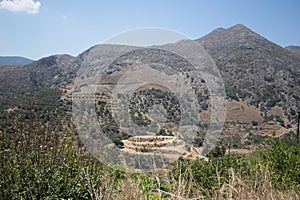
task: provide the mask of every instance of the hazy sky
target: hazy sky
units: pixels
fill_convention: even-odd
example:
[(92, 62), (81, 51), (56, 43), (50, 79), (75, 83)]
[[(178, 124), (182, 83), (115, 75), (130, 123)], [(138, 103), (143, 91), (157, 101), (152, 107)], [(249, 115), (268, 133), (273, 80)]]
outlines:
[(236, 24), (244, 24), (257, 33), (282, 46), (293, 45), (300, 45), (300, 0), (272, 0), (268, 1), (258, 0), (241, 1), (235, 0), (208, 0), (204, 1), (200, 0), (104, 0), (29, 0), (0, 0), (0, 55), (18, 55), (36, 59), (53, 54), (67, 53), (75, 56), (92, 46), (100, 43), (110, 37), (124, 31), (142, 27), (158, 27), (172, 29), (183, 33), (195, 39), (200, 37), (219, 27), (227, 28)]

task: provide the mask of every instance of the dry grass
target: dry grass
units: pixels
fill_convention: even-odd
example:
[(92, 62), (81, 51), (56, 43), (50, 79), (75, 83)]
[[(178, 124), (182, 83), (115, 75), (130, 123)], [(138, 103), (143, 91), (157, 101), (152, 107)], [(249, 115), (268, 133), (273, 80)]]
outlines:
[[(222, 184), (218, 183), (219, 187), (212, 192), (198, 187), (195, 181), (192, 177), (192, 173), (190, 167), (180, 173), (178, 180), (173, 179), (169, 179), (166, 170), (163, 170), (151, 173), (151, 180), (147, 184), (142, 178), (145, 174), (141, 173), (135, 179), (133, 174), (128, 173), (122, 182), (118, 185), (117, 192), (110, 191), (111, 178), (107, 177), (102, 180), (106, 185), (106, 189), (101, 191), (102, 187), (97, 190), (91, 188), (90, 193), (91, 199), (99, 200), (100, 199), (114, 199), (118, 200), (139, 199), (155, 199), (178, 200), (192, 200), (201, 199), (224, 200), (287, 200), (285, 199), (294, 200), (298, 200), (300, 197), (300, 192), (295, 192), (298, 190), (286, 191), (280, 191), (275, 189), (272, 185), (271, 176), (270, 178), (269, 170), (261, 166), (255, 175), (253, 180), (245, 180), (241, 179), (240, 175), (236, 173), (234, 169), (230, 168), (230, 178), (228, 183)], [(169, 185), (169, 191), (166, 191), (161, 188), (163, 184)], [(87, 178), (88, 181), (88, 174), (86, 174)]]

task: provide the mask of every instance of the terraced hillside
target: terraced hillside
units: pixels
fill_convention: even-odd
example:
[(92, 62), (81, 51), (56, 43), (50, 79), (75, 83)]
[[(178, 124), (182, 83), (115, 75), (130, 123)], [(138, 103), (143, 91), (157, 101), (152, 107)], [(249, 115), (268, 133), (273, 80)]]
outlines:
[[(295, 137), (297, 112), (300, 100), (299, 81), (300, 69), (299, 65), (300, 59), (296, 47), (283, 48), (269, 41), (241, 24), (227, 29), (220, 28), (197, 40), (211, 56), (219, 69), (224, 81), (227, 99), (227, 110), (224, 128), (222, 135), (222, 146), (230, 144), (235, 148), (245, 148), (252, 149), (264, 144), (264, 138), (274, 136), (288, 140), (293, 143)], [(21, 67), (0, 67), (0, 91), (2, 102), (6, 102), (6, 98), (33, 91), (42, 88), (56, 88), (61, 87), (62, 91), (69, 95), (65, 99), (70, 107), (72, 103), (72, 93), (80, 88), (73, 88), (74, 77), (78, 73), (80, 77), (80, 66), (86, 65), (85, 78), (100, 70), (104, 70), (105, 74), (101, 80), (102, 87), (96, 96), (95, 103), (100, 122), (108, 134), (119, 147), (123, 146), (121, 141), (131, 136), (124, 133), (129, 131), (120, 130), (115, 120), (115, 114), (111, 109), (110, 96), (115, 85), (122, 76), (136, 67), (141, 63), (152, 63), (161, 62), (165, 65), (170, 66), (183, 75), (194, 90), (198, 91), (197, 100), (201, 108), (199, 112), (201, 130), (194, 142), (195, 146), (201, 146), (203, 142), (203, 135), (208, 127), (211, 114), (211, 97), (208, 92), (205, 80), (196, 74), (188, 62), (177, 56), (153, 47), (146, 49), (126, 46), (108, 45), (96, 45), (75, 58), (66, 55), (52, 56)], [(158, 103), (160, 93), (166, 94), (171, 91), (156, 87), (150, 86), (142, 89), (140, 94), (136, 93), (139, 98), (131, 99), (130, 115), (135, 123), (145, 126), (152, 120), (149, 111), (151, 104), (145, 107), (141, 106), (152, 96), (147, 97), (141, 92), (153, 89), (158, 91), (156, 95)], [(167, 118), (166, 126), (158, 128), (157, 134), (166, 135), (175, 133), (178, 126), (178, 120), (182, 114), (177, 107), (177, 103), (170, 93), (165, 107), (172, 111), (163, 116)], [(105, 56), (117, 51), (121, 56), (112, 63), (106, 63)], [(98, 58), (98, 53), (105, 52), (104, 57)], [(121, 52), (129, 52), (124, 56)]]

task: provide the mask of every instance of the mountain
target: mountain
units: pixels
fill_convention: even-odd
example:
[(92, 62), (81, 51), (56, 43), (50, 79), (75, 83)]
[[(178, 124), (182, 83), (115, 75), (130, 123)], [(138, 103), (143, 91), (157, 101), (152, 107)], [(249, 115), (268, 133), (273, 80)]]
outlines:
[(21, 65), (23, 65), (29, 64), (35, 61), (27, 58), (16, 56), (0, 56), (0, 66), (6, 66), (4, 65), (8, 66)]
[[(227, 97), (229, 101), (224, 132), (229, 135), (235, 133), (240, 135), (242, 143), (251, 143), (248, 139), (256, 140), (263, 140), (262, 136), (269, 135), (274, 132), (277, 137), (285, 137), (283, 134), (295, 132), (297, 120), (296, 111), (300, 109), (300, 57), (296, 54), (291, 52), (291, 48), (284, 48), (266, 39), (243, 25), (238, 24), (227, 29), (217, 29), (197, 40), (206, 50), (211, 56), (220, 70), (224, 80)], [(252, 135), (255, 134), (256, 139)]]
[(293, 45), (285, 47), (286, 49), (296, 54), (298, 55), (296, 56), (300, 56), (300, 46), (296, 46)]
[(299, 104), (300, 88), (298, 87), (300, 83), (299, 79), (300, 71), (300, 57), (290, 53), (288, 49), (283, 48), (261, 36), (242, 25), (238, 25), (225, 29), (218, 29), (203, 37), (197, 40), (210, 54), (216, 63), (223, 76), (225, 82), (227, 94), (231, 99), (237, 100), (240, 98), (259, 108), (262, 111), (267, 111), (276, 105), (282, 107), (287, 115), (292, 109), (296, 110)]
[(1, 82), (0, 87), (0, 99), (14, 96), (14, 95), (32, 91), (40, 88), (47, 87), (57, 87), (62, 84), (65, 84), (72, 79), (68, 77), (72, 75), (71, 70), (67, 70), (68, 65), (73, 62), (75, 58), (69, 55), (54, 55), (49, 57), (43, 58), (30, 64), (22, 66), (6, 66), (0, 67), (0, 78)]
[[(284, 137), (296, 130), (296, 113), (300, 106), (300, 58), (297, 54), (299, 47), (282, 47), (261, 36), (243, 25), (239, 24), (226, 29), (219, 28), (196, 40), (210, 55), (220, 71), (224, 81), (227, 99), (227, 110), (223, 137), (235, 144), (237, 148), (263, 143), (266, 136), (270, 136), (274, 132), (276, 137)], [(60, 87), (71, 93), (69, 84), (73, 82), (76, 74), (80, 74), (82, 80), (86, 80), (99, 69), (106, 73), (101, 82), (106, 87), (105, 92), (109, 91), (128, 70), (142, 62), (150, 63), (161, 62), (166, 65), (172, 66), (188, 76), (194, 78), (193, 70), (185, 60), (172, 53), (154, 48), (143, 49), (135, 47), (120, 45), (96, 45), (85, 51), (75, 58), (68, 55), (56, 55), (45, 58), (24, 66), (0, 67), (0, 94), (1, 98), (13, 97), (17, 94), (23, 93), (42, 88), (49, 87), (55, 88)], [(210, 119), (210, 97), (205, 96), (206, 86), (202, 80), (195, 80), (201, 84), (202, 92), (198, 99), (202, 106), (200, 115), (202, 119)], [(185, 40), (171, 45), (185, 49)], [(108, 58), (115, 52), (116, 57), (123, 55), (112, 63)], [(113, 130), (114, 137), (119, 134), (119, 130)], [(106, 128), (112, 130), (108, 126), (115, 123), (109, 121)], [(207, 126), (209, 122), (203, 121), (203, 127)], [(165, 96), (172, 98), (166, 92)], [(105, 118), (112, 118), (109, 114)], [(130, 51), (126, 55), (122, 53)], [(172, 113), (178, 113), (176, 109)], [(141, 120), (142, 124), (147, 122)], [(100, 52), (102, 56), (98, 57)]]

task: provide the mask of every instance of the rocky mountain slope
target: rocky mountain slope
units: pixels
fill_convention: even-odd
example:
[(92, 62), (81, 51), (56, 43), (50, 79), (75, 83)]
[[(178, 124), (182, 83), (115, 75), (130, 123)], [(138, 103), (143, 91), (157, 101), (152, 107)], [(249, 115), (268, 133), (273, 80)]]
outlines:
[(300, 47), (298, 46), (294, 46), (293, 45), (289, 46), (285, 47), (285, 48), (298, 56), (300, 56)]
[(220, 70), (223, 76), (226, 87), (226, 91), (229, 98), (233, 100), (247, 100), (250, 104), (255, 106), (264, 112), (269, 110), (276, 105), (283, 108), (285, 115), (290, 116), (291, 110), (296, 110), (299, 105), (300, 87), (299, 89), (300, 81), (299, 77), (300, 73), (300, 58), (293, 54), (287, 49), (281, 47), (271, 42), (242, 25), (237, 25), (227, 29), (218, 29), (198, 40), (213, 58)]
[(0, 100), (5, 98), (14, 96), (14, 95), (32, 91), (40, 88), (47, 87), (57, 87), (62, 84), (66, 84), (67, 82), (72, 80), (68, 77), (73, 74), (72, 71), (68, 70), (67, 66), (75, 60), (75, 58), (71, 56), (67, 55), (54, 55), (49, 57), (43, 58), (30, 64), (22, 66), (4, 66), (0, 67), (0, 81), (1, 79), (0, 88)]
[[(235, 144), (237, 148), (241, 146), (263, 143), (265, 136), (270, 136), (275, 130), (275, 136), (280, 137), (293, 132), (296, 126), (296, 113), (300, 105), (300, 59), (298, 47), (281, 47), (271, 42), (243, 25), (236, 25), (227, 29), (220, 28), (197, 40), (211, 56), (219, 69), (224, 81), (227, 99), (227, 112), (223, 137)], [(163, 51), (155, 49), (141, 50), (135, 47), (111, 45), (96, 45), (75, 58), (67, 55), (59, 55), (51, 56), (21, 67), (17, 66), (11, 67), (0, 67), (0, 98), (12, 97), (17, 94), (26, 92), (45, 87), (63, 87), (73, 82), (80, 66), (86, 65), (90, 69), (84, 69), (82, 79), (86, 78), (104, 66), (107, 74), (102, 83), (111, 87), (125, 73), (124, 69), (129, 69), (137, 65), (141, 62), (154, 62), (161, 61), (166, 64), (174, 65), (189, 77), (193, 76), (186, 61)], [(201, 100), (203, 104), (201, 116), (205, 120), (210, 117), (208, 99), (202, 96)], [(128, 50), (132, 51), (116, 60), (107, 67), (108, 61), (105, 57), (115, 51), (120, 55)], [(96, 57), (99, 52), (106, 52), (101, 59)], [(205, 84), (201, 83), (203, 91), (205, 94)], [(126, 58), (135, 61), (129, 63)], [(101, 103), (100, 109), (106, 109)], [(203, 80), (193, 80), (199, 83)], [(68, 85), (68, 92), (72, 91)], [(112, 118), (108, 114), (107, 119)], [(172, 58), (170, 61), (165, 58)]]

